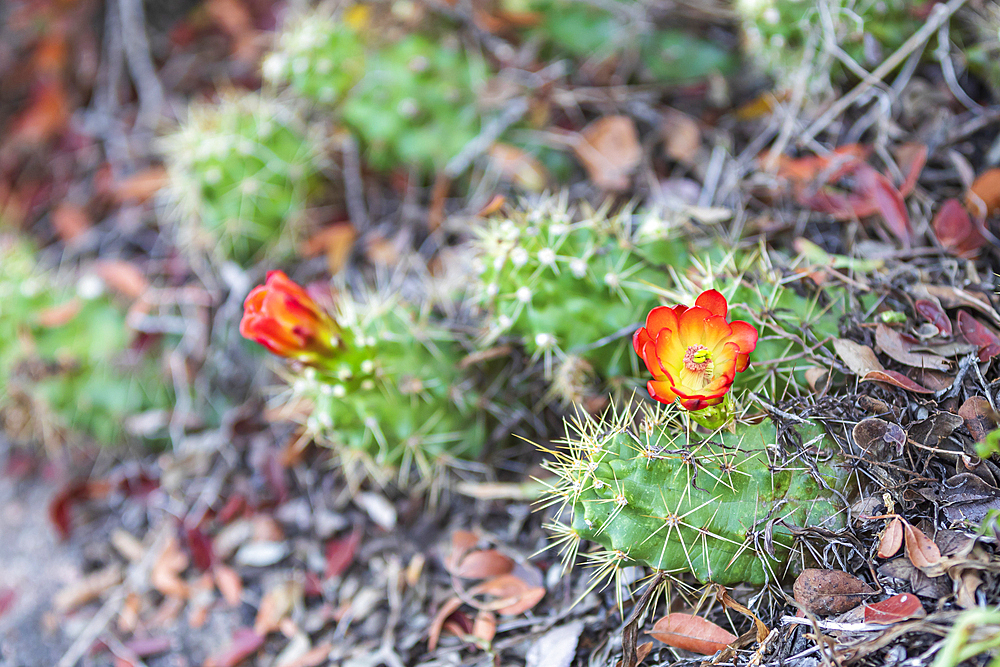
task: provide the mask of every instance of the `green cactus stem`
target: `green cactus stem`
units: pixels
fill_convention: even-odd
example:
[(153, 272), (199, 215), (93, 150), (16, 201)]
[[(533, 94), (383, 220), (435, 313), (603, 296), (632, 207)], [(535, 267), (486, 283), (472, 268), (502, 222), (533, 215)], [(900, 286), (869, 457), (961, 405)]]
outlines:
[(832, 531), (845, 526), (844, 490), (848, 471), (838, 465), (822, 428), (812, 422), (791, 428), (791, 436), (800, 441), (793, 456), (781, 442), (770, 419), (756, 424), (736, 422), (732, 429), (704, 435), (679, 427), (675, 410), (662, 406), (655, 408), (628, 409), (607, 421), (585, 417), (567, 445), (547, 466), (559, 479), (549, 490), (550, 503), (559, 505), (568, 522), (555, 524), (555, 532), (567, 558), (573, 561), (582, 539), (598, 543), (603, 550), (587, 555), (603, 572), (630, 565), (645, 565), (672, 575), (688, 573), (704, 583), (761, 585), (782, 578), (791, 567), (795, 542), (791, 528), (818, 526)]

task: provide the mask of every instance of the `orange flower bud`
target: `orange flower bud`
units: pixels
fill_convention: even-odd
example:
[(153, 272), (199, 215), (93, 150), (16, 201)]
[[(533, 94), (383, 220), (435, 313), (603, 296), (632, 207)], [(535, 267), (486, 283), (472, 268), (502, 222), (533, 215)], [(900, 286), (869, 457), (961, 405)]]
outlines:
[(244, 314), (240, 324), (241, 335), (262, 345), (276, 355), (297, 359), (308, 363), (334, 353), (338, 343), (339, 327), (332, 317), (322, 310), (301, 286), (292, 281), (282, 271), (270, 271), (267, 275), (266, 283), (253, 288), (244, 303)]
[(721, 403), (734, 382), (736, 373), (744, 371), (749, 364), (749, 355), (756, 347), (759, 332), (751, 325), (742, 321), (727, 322), (728, 304), (724, 296), (716, 290), (707, 290), (698, 297), (694, 306), (657, 307), (650, 312), (643, 327), (634, 333), (633, 344), (636, 352), (643, 360), (654, 378), (646, 385), (652, 398), (663, 403), (677, 402), (687, 410), (700, 410)]

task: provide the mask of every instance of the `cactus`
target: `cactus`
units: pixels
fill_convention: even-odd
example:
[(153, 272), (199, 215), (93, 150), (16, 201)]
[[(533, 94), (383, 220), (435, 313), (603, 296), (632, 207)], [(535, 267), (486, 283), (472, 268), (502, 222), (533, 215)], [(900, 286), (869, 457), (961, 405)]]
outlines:
[(847, 471), (823, 459), (831, 454), (822, 428), (812, 423), (796, 425), (791, 431), (800, 441), (799, 455), (789, 457), (780, 443), (774, 424), (768, 420), (758, 424), (736, 423), (733, 428), (703, 435), (678, 427), (673, 407), (643, 407), (601, 420), (587, 416), (577, 423), (576, 434), (547, 466), (557, 477), (549, 490), (549, 503), (559, 505), (558, 515), (569, 514), (569, 522), (551, 525), (568, 564), (575, 559), (581, 540), (597, 542), (604, 549), (587, 555), (603, 574), (621, 567), (640, 564), (674, 575), (689, 573), (700, 581), (729, 585), (740, 583), (762, 584), (782, 578), (790, 566), (794, 543), (792, 528), (818, 526), (832, 531), (845, 525), (843, 489), (847, 486)]
[(716, 40), (698, 36), (689, 29), (670, 27), (662, 17), (654, 17), (639, 3), (581, 3), (568, 0), (506, 0), (503, 4), (508, 11), (530, 12), (539, 16), (538, 24), (527, 33), (538, 38), (553, 51), (548, 57), (555, 58), (569, 56), (583, 61), (599, 62), (611, 58), (626, 60), (636, 57), (641, 65), (640, 78), (662, 84), (675, 84), (696, 81), (717, 73), (727, 74), (736, 68), (737, 55)]
[(508, 218), (491, 220), (480, 232), (476, 243), (479, 278), (474, 288), (474, 300), (488, 314), (488, 328), (480, 343), (487, 347), (503, 336), (513, 336), (537, 360), (543, 360), (549, 377), (563, 380), (552, 387), (564, 399), (573, 400), (582, 393), (581, 381), (589, 371), (604, 379), (637, 375), (638, 365), (630, 343), (631, 329), (657, 301), (650, 286), (664, 283), (666, 276), (655, 265), (683, 265), (688, 257), (681, 244), (645, 230), (652, 225), (633, 227), (630, 212), (608, 217), (605, 211), (593, 212), (576, 222), (565, 204), (553, 200), (540, 203), (527, 213), (515, 212)]
[(265, 61), (264, 74), (275, 83), (286, 84), (298, 95), (318, 105), (335, 109), (346, 126), (363, 142), (368, 163), (381, 170), (405, 165), (423, 170), (439, 170), (479, 133), (481, 121), (476, 105), (476, 89), (486, 80), (486, 69), (482, 61), (468, 56), (459, 42), (413, 33), (398, 40), (379, 42), (371, 29), (362, 30), (367, 22), (363, 4), (347, 16), (337, 19), (320, 11), (289, 23), (278, 41), (277, 48)]
[(172, 399), (158, 364), (131, 348), (124, 313), (97, 290), (87, 290), (92, 281), (83, 281), (75, 294), (52, 277), (36, 268), (32, 250), (23, 242), (0, 237), (0, 383), (5, 389), (0, 395), (0, 421), (10, 438), (23, 442), (41, 441), (48, 446), (87, 437), (103, 444), (119, 444), (124, 435), (122, 426), (129, 416), (152, 409), (168, 409)]
[[(789, 81), (791, 73), (807, 58), (815, 65), (808, 81), (811, 92), (822, 93), (828, 90), (832, 80), (844, 79), (846, 73), (857, 79), (859, 72), (847, 70), (840, 59), (824, 40), (830, 39), (862, 68), (871, 69), (903, 44), (921, 25), (921, 20), (913, 11), (913, 4), (907, 0), (837, 0), (833, 2), (813, 3), (796, 0), (738, 0), (736, 9), (743, 22), (745, 50), (779, 81)], [(828, 12), (828, 21), (822, 16)]]
[(166, 193), (180, 227), (180, 236), (188, 247), (214, 252), (217, 257), (247, 266), (265, 257), (276, 258), (289, 254), (300, 235), (307, 199), (319, 183), (319, 157), (315, 142), (308, 138), (293, 111), (277, 101), (258, 94), (229, 94), (216, 103), (194, 103), (189, 107), (187, 117), (176, 131), (162, 140), (161, 144), (169, 175)]
[[(456, 459), (478, 457), (487, 436), (478, 394), (462, 370), (463, 350), (446, 331), (433, 320), (429, 308), (418, 309), (383, 293), (372, 293), (357, 301), (344, 292), (339, 293), (335, 312), (327, 315), (302, 289), (277, 272), (271, 272), (266, 286), (259, 287), (248, 297), (241, 333), (296, 361), (287, 374), (288, 388), (277, 400), (291, 407), (304, 406), (306, 433), (336, 451), (346, 472), (356, 481), (363, 472), (382, 485), (390, 481), (394, 473), (403, 484), (414, 470), (431, 483), (440, 467)], [(287, 344), (296, 337), (308, 339), (305, 345)]]

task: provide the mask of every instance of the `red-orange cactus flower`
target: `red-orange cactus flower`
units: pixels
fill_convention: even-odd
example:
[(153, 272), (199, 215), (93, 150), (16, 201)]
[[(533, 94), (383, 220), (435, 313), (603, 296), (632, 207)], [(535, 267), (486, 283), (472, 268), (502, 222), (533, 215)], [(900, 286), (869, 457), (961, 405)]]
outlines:
[(276, 355), (293, 358), (308, 362), (332, 353), (336, 347), (339, 328), (333, 318), (323, 311), (301, 286), (292, 281), (282, 271), (269, 271), (265, 283), (256, 287), (249, 293), (244, 303), (244, 314), (240, 324), (240, 332), (243, 336), (260, 344)]
[(654, 377), (647, 385), (650, 394), (657, 402), (672, 403), (676, 400), (687, 410), (700, 410), (721, 403), (734, 382), (736, 373), (744, 371), (749, 363), (749, 355), (756, 347), (759, 332), (751, 325), (742, 321), (726, 322), (728, 305), (724, 296), (716, 290), (707, 290), (698, 297), (694, 306), (657, 307), (650, 312), (646, 320), (646, 326), (635, 332), (633, 339), (634, 348)]

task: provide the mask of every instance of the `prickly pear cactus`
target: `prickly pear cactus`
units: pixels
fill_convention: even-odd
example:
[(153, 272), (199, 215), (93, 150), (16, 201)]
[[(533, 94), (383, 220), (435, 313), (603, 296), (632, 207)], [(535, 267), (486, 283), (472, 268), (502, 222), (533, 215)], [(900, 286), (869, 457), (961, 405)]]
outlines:
[(481, 451), (487, 435), (477, 394), (460, 366), (464, 352), (451, 336), (432, 321), (429, 312), (418, 311), (394, 298), (371, 295), (362, 302), (340, 297), (335, 319), (340, 327), (340, 355), (303, 371), (291, 382), (292, 401), (304, 398), (311, 405), (306, 425), (318, 442), (336, 448), (348, 472), (361, 470), (383, 484), (395, 475), (403, 482), (414, 469), (426, 480), (431, 480), (436, 470), (454, 460), (475, 458)]
[(122, 427), (130, 416), (152, 409), (168, 409), (172, 399), (159, 364), (141, 352), (130, 349), (130, 335), (122, 310), (100, 292), (100, 284), (83, 280), (75, 293), (36, 267), (31, 247), (9, 237), (0, 237), (0, 387), (0, 423), (9, 437), (18, 442), (40, 442), (51, 447), (88, 437), (103, 444), (120, 444), (126, 435)]
[(487, 331), (481, 342), (487, 347), (503, 336), (514, 336), (535, 359), (543, 359), (550, 376), (563, 380), (552, 388), (565, 399), (576, 400), (585, 388), (580, 386), (588, 371), (604, 379), (636, 375), (638, 367), (631, 345), (631, 329), (658, 300), (649, 286), (662, 284), (669, 278), (658, 266), (682, 266), (688, 259), (682, 245), (657, 234), (647, 235), (633, 225), (630, 213), (610, 217), (604, 212), (593, 212), (576, 221), (564, 203), (551, 201), (488, 223), (476, 243), (479, 278), (473, 298), (487, 314)]
[(755, 425), (737, 422), (734, 433), (724, 430), (707, 435), (688, 432), (671, 422), (671, 408), (628, 410), (606, 422), (587, 417), (567, 446), (549, 466), (559, 480), (550, 490), (552, 503), (561, 504), (567, 523), (554, 523), (554, 531), (568, 561), (574, 560), (581, 540), (597, 542), (603, 549), (587, 557), (607, 574), (618, 567), (639, 564), (672, 574), (690, 573), (700, 581), (729, 585), (740, 583), (761, 584), (781, 578), (790, 564), (794, 541), (789, 527), (819, 526), (835, 530), (845, 523), (842, 491), (847, 483), (847, 471), (808, 452), (820, 450), (826, 460), (830, 453), (822, 427), (810, 423), (793, 428), (802, 456), (787, 456), (769, 420)]
[(188, 246), (246, 266), (265, 257), (280, 257), (290, 252), (298, 238), (308, 198), (319, 182), (319, 156), (316, 142), (310, 139), (293, 111), (277, 101), (258, 94), (230, 94), (217, 102), (192, 104), (180, 127), (160, 142), (170, 176), (165, 192), (179, 226), (181, 239)]

